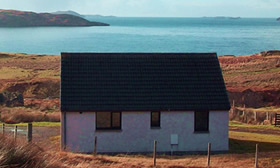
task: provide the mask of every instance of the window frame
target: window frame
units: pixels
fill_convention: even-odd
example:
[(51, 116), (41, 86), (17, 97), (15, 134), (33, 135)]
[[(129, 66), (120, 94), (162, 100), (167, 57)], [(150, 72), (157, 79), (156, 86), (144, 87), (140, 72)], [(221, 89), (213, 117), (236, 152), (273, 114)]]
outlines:
[[(210, 113), (209, 110), (197, 110), (195, 111), (194, 112), (194, 133), (209, 133), (209, 117)], [(207, 129), (205, 130), (197, 130), (198, 128), (197, 127), (197, 123), (196, 125), (197, 121), (196, 120), (197, 116), (197, 112), (204, 112), (205, 113), (206, 111), (207, 115)]]
[[(122, 112), (118, 111), (113, 111), (111, 112), (98, 112), (94, 113), (96, 114), (96, 119), (95, 124), (96, 130), (121, 130), (122, 126)], [(97, 122), (98, 118), (97, 115), (98, 117), (97, 113), (110, 113), (110, 127), (106, 128), (101, 128), (97, 126)], [(118, 127), (113, 127), (113, 113), (120, 113), (120, 126)]]
[[(161, 112), (159, 111), (152, 111), (150, 114), (151, 119), (150, 120), (150, 127), (153, 129), (161, 128)], [(159, 118), (158, 125), (154, 126), (155, 125), (151, 125), (153, 124), (153, 120), (152, 119), (153, 113), (159, 113)]]

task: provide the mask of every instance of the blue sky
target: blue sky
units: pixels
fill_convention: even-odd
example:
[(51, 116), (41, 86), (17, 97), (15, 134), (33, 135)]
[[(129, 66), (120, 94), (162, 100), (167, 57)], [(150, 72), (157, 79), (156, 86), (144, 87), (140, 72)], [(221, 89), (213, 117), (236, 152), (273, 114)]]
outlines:
[(230, 16), (253, 17), (280, 17), (280, 0), (0, 0), (0, 9), (12, 9), (33, 11), (40, 12), (51, 12), (61, 10), (73, 10), (83, 14), (96, 14), (122, 16), (143, 16), (164, 17), (168, 16), (173, 17), (190, 17), (213, 16)]

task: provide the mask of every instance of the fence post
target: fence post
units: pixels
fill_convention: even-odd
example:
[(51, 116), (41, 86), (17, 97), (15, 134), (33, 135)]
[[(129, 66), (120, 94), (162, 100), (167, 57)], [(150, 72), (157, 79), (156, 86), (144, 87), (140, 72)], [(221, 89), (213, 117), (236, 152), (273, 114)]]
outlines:
[(266, 112), (266, 120), (269, 120), (269, 114), (270, 113)]
[(269, 113), (269, 122), (272, 126), (273, 120), (272, 122), (273, 118), (273, 114), (271, 113)]
[(32, 142), (32, 123), (28, 123), (27, 130), (27, 140), (28, 142)]
[(254, 118), (256, 122), (257, 120), (257, 113), (258, 112), (254, 111)]
[(211, 143), (208, 143), (208, 150), (207, 163), (207, 167), (209, 168), (210, 166), (210, 160), (211, 156), (210, 158), (211, 154)]
[(246, 105), (244, 103), (243, 111), (243, 115), (242, 116), (246, 115), (245, 114)]
[(235, 101), (233, 99), (232, 109), (232, 113), (234, 113), (235, 109)]
[(256, 144), (256, 148), (255, 161), (255, 167), (258, 168), (258, 144)]
[(98, 154), (97, 153), (97, 136), (95, 136), (94, 143), (94, 155)]
[(274, 123), (276, 127), (277, 125), (277, 113), (275, 113)]
[(17, 138), (17, 124), (14, 129), (14, 140), (18, 139)]
[(153, 164), (155, 168), (156, 166), (156, 152), (157, 154), (156, 150), (157, 146), (157, 141), (154, 141), (154, 153), (153, 154), (154, 164)]
[(3, 122), (2, 127), (2, 133), (4, 137), (5, 135), (5, 124)]

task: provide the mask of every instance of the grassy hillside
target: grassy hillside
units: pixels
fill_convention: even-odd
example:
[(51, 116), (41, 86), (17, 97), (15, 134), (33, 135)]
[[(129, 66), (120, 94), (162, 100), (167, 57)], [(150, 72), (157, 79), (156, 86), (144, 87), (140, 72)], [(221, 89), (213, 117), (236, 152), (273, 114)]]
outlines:
[(91, 22), (85, 19), (78, 16), (63, 14), (59, 15), (47, 13), (38, 13), (21, 11), (9, 10), (0, 10), (0, 27), (24, 27), (45, 26), (108, 26), (108, 24), (97, 22)]
[(221, 57), (219, 58), (227, 88), (232, 103), (233, 99), (237, 105), (243, 106), (244, 104), (248, 107), (253, 107), (257, 108), (269, 106), (280, 106), (280, 55), (262, 56), (260, 53), (255, 55), (234, 57), (228, 56)]
[[(231, 101), (235, 100), (236, 105), (240, 105), (246, 104), (246, 107), (258, 108), (272, 106), (280, 106), (280, 55), (269, 56), (253, 55), (251, 56), (241, 56), (237, 57), (229, 56), (225, 56), (219, 58), (227, 88)], [(6, 90), (6, 91), (15, 92), (17, 91), (22, 92), (25, 98), (30, 97), (37, 99), (55, 98), (59, 98), (60, 76), (60, 56), (44, 55), (34, 55), (5, 53), (0, 53), (0, 92)]]

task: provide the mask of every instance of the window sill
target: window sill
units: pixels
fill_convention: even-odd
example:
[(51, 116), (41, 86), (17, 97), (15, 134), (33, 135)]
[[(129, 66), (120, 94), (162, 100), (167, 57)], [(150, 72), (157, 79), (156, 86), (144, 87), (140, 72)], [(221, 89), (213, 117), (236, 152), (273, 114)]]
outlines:
[(95, 132), (122, 132), (122, 129), (96, 129)]
[(195, 131), (192, 133), (197, 134), (209, 134), (211, 132), (209, 131)]
[(151, 127), (151, 129), (156, 129), (154, 130), (158, 129), (161, 129), (161, 127)]

